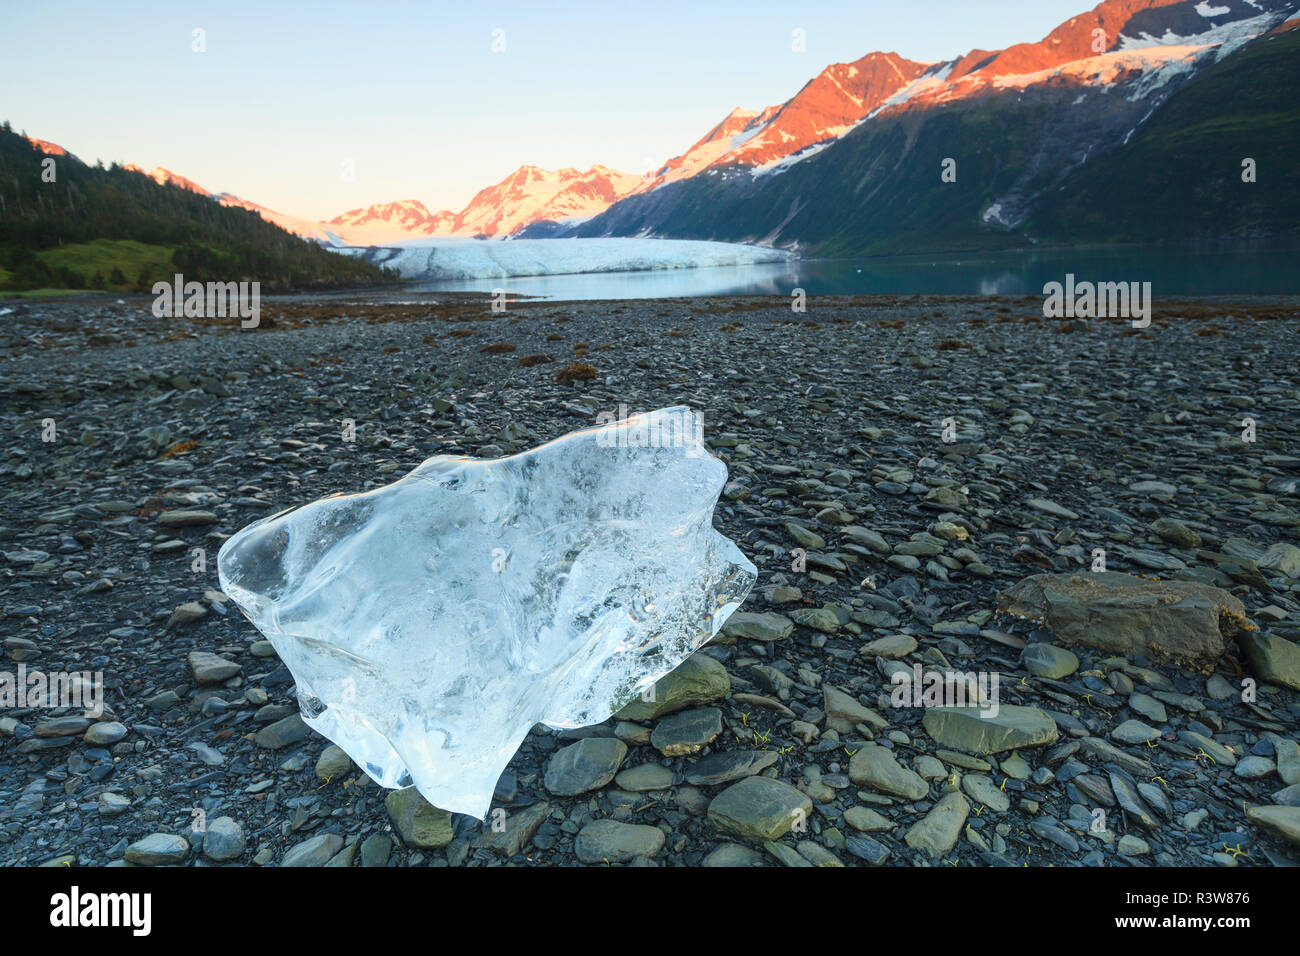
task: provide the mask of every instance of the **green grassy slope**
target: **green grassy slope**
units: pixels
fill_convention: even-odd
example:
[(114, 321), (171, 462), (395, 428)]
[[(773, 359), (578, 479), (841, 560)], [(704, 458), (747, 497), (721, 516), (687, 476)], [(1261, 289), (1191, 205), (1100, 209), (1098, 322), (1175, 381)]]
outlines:
[[(1176, 93), (1123, 145), (1088, 162), (1042, 200), (1028, 227), (1042, 237), (1076, 240), (1115, 241), (1300, 235), (1300, 45), (1300, 28), (1260, 39), (1203, 71)], [(1255, 159), (1257, 182), (1242, 182), (1242, 160)]]

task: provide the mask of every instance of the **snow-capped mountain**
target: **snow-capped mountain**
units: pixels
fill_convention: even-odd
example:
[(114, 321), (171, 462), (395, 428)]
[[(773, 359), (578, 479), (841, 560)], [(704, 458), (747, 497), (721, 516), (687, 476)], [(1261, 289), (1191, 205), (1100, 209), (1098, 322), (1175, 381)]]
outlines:
[(870, 118), (904, 107), (923, 108), (969, 97), (988, 90), (1065, 83), (1083, 86), (1110, 86), (1145, 75), (1147, 83), (1137, 85), (1138, 95), (1148, 96), (1176, 75), (1191, 72), (1200, 56), (1211, 49), (1218, 58), (1291, 16), (1298, 6), (1296, 0), (1110, 0), (1060, 25), (1039, 42), (1017, 44), (1000, 51), (973, 50), (950, 61), (930, 64), (908, 60), (893, 53), (870, 53), (855, 62), (828, 66), (789, 100), (756, 113), (737, 108), (685, 153), (666, 163), (638, 193), (703, 172), (733, 167), (782, 168), (809, 156)]
[[(599, 213), (643, 183), (641, 177), (597, 165), (585, 171), (569, 168), (553, 171), (525, 164), (501, 181), (482, 190), (458, 213), (446, 209), (431, 213), (422, 202), (412, 199), (376, 204), (346, 212), (319, 223), (280, 212), (228, 192), (214, 192), (188, 178), (161, 166), (148, 170), (129, 162), (123, 168), (146, 176), (161, 185), (171, 185), (205, 196), (224, 205), (248, 209), (289, 232), (332, 246), (389, 245), (393, 243), (436, 236), (472, 237), (504, 237), (538, 220), (572, 227)], [(51, 155), (65, 154), (61, 145), (29, 138), (33, 145)]]
[[(208, 196), (224, 205), (248, 209), (292, 233), (332, 246), (384, 245), (433, 237), (514, 237), (632, 235), (738, 240), (796, 247), (821, 244), (840, 222), (844, 241), (870, 227), (891, 233), (920, 215), (902, 204), (884, 219), (873, 219), (920, 159), (918, 135), (943, 126), (942, 155), (961, 159), (965, 177), (975, 156), (994, 157), (1000, 144), (1015, 152), (990, 163), (974, 222), (979, 229), (1016, 230), (1028, 219), (1040, 198), (1091, 158), (1128, 142), (1184, 83), (1252, 40), (1296, 22), (1300, 0), (1107, 0), (1063, 23), (1042, 39), (992, 51), (977, 49), (939, 63), (921, 63), (884, 51), (826, 67), (787, 100), (759, 110), (735, 109), (685, 151), (643, 177), (599, 166), (548, 170), (526, 164), (476, 194), (463, 209), (432, 211), (415, 199), (378, 203), (317, 222), (282, 213), (226, 192), (215, 193), (165, 168), (126, 167), (160, 182)], [(813, 161), (820, 173), (804, 187), (773, 185)], [(33, 139), (38, 148), (56, 155), (63, 147)], [(980, 131), (994, 112), (999, 125)], [(822, 202), (822, 191), (839, 190)]]
[(500, 182), (481, 190), (456, 217), (452, 235), (506, 236), (530, 223), (545, 220), (559, 223), (582, 221), (604, 210), (615, 201), (630, 193), (641, 181), (640, 177), (596, 165), (584, 172), (571, 168), (552, 171), (525, 165)]
[(358, 227), (372, 232), (392, 231), (394, 238), (386, 241), (400, 241), (418, 236), (426, 236), (448, 234), (454, 226), (456, 214), (448, 210), (431, 213), (419, 200), (403, 200), (395, 202), (376, 204), (364, 208), (351, 210), (327, 221), (326, 226), (344, 227), (348, 234), (356, 234)]
[(693, 176), (707, 168), (720, 158), (730, 153), (768, 123), (779, 107), (771, 107), (761, 113), (750, 111), (737, 107), (684, 153), (668, 161), (638, 186), (635, 192), (642, 192), (661, 184)]
[[(330, 246), (341, 246), (354, 244), (363, 245), (368, 244), (365, 237), (358, 234), (354, 235), (347, 229), (340, 226), (337, 230), (325, 224), (278, 212), (228, 192), (209, 194), (211, 198), (225, 206), (246, 209), (256, 213), (266, 220), (293, 234)], [(385, 231), (374, 241), (381, 242), (393, 241)]]
[(840, 136), (889, 97), (923, 74), (928, 64), (911, 61), (892, 53), (871, 53), (851, 63), (829, 65), (788, 101), (753, 114), (737, 109), (682, 156), (668, 162), (649, 188), (670, 182), (698, 172), (733, 165), (758, 166), (775, 163)]
[(470, 237), (505, 237), (537, 221), (574, 226), (601, 212), (643, 183), (640, 177), (597, 165), (585, 171), (569, 168), (554, 171), (528, 165), (519, 167), (503, 180), (478, 192), (460, 213), (444, 210), (432, 214), (420, 201), (410, 200), (377, 204), (347, 212), (322, 224), (327, 230), (353, 245), (389, 243), (435, 236)]
[[(1075, 170), (1092, 159), (1128, 143), (1186, 83), (1245, 46), (1281, 28), (1300, 12), (1300, 0), (1108, 0), (1060, 25), (1040, 41), (1018, 44), (999, 51), (975, 50), (941, 63), (924, 64), (881, 53), (826, 69), (783, 105), (756, 115), (736, 110), (691, 149), (661, 169), (653, 182), (576, 229), (558, 234), (585, 236), (650, 236), (754, 242), (835, 254), (867, 250), (899, 250), (937, 242), (953, 248), (976, 248), (1020, 230)], [(938, 165), (946, 159), (961, 171), (943, 192)], [(1215, 108), (1230, 115), (1238, 105), (1230, 101)], [(1258, 138), (1240, 147), (1259, 151)]]

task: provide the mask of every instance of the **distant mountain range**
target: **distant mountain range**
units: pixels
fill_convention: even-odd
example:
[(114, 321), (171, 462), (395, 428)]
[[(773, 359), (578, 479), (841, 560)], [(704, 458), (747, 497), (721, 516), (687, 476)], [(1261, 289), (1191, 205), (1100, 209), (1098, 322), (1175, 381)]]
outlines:
[[(129, 162), (121, 168), (144, 175), (160, 184), (169, 184), (210, 198), (222, 205), (247, 209), (301, 237), (332, 245), (377, 245), (436, 236), (501, 237), (512, 235), (537, 222), (570, 224), (587, 220), (643, 184), (644, 178), (597, 165), (585, 171), (569, 168), (552, 171), (533, 166), (521, 166), (504, 180), (480, 191), (460, 213), (444, 210), (431, 213), (423, 203), (412, 199), (377, 204), (348, 211), (325, 221), (315, 222), (273, 210), (228, 192), (213, 192), (184, 176), (159, 166), (149, 171)], [(29, 137), (34, 146), (46, 153), (65, 154), (62, 146)]]
[[(753, 112), (736, 108), (683, 153), (641, 176), (600, 167), (551, 171), (526, 165), (476, 194), (464, 210), (432, 212), (416, 199), (379, 203), (316, 222), (280, 213), (226, 192), (212, 192), (173, 171), (131, 169), (230, 206), (248, 209), (292, 233), (329, 245), (383, 245), (432, 237), (636, 236), (740, 241), (822, 255), (991, 248), (1035, 242), (1275, 235), (1297, 229), (1294, 158), (1300, 0), (1108, 0), (1062, 24), (1041, 40), (995, 51), (975, 50), (941, 63), (922, 63), (881, 51), (823, 69), (788, 100)], [(1258, 179), (1242, 183), (1241, 161), (1255, 159)], [(32, 140), (42, 151), (63, 151), (55, 144)]]

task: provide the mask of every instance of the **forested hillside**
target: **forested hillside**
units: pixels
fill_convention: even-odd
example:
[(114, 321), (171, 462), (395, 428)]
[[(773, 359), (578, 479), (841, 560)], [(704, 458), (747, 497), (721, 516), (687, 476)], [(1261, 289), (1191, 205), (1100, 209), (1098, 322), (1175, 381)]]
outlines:
[[(147, 291), (155, 280), (168, 279), (177, 271), (194, 280), (259, 281), (268, 288), (374, 284), (392, 279), (392, 274), (360, 259), (339, 255), (288, 233), (248, 210), (223, 206), (206, 197), (171, 185), (160, 185), (143, 174), (117, 166), (87, 165), (70, 154), (47, 155), (6, 123), (0, 129), (0, 289), (99, 289), (122, 292)], [(47, 158), (53, 162), (53, 182), (45, 171)]]

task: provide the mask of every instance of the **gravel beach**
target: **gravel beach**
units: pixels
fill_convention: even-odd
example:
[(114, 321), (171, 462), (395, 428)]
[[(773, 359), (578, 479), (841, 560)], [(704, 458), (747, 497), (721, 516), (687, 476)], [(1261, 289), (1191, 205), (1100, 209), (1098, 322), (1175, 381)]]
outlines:
[[(103, 673), (104, 713), (93, 720), (76, 708), (0, 707), (0, 863), (7, 865), (654, 866), (1269, 866), (1300, 860), (1300, 299), (1159, 299), (1149, 329), (1120, 320), (1044, 320), (1041, 297), (814, 297), (801, 315), (782, 296), (568, 303), (516, 300), (494, 313), (487, 295), (264, 297), (260, 327), (240, 330), (238, 319), (155, 319), (149, 298), (0, 302), (0, 417), (0, 606), (5, 671)], [(714, 522), (759, 567), (759, 583), (719, 636), (615, 720), (569, 732), (535, 727), (501, 779), (487, 822), (430, 808), (415, 791), (385, 791), (300, 720), (291, 674), (218, 587), (215, 558), (222, 541), (253, 520), (322, 496), (385, 485), (434, 454), (500, 457), (596, 423), (597, 414), (684, 405), (703, 413), (705, 440), (731, 473)], [(998, 715), (983, 721), (952, 707), (894, 706), (892, 676), (899, 673), (997, 675)]]

